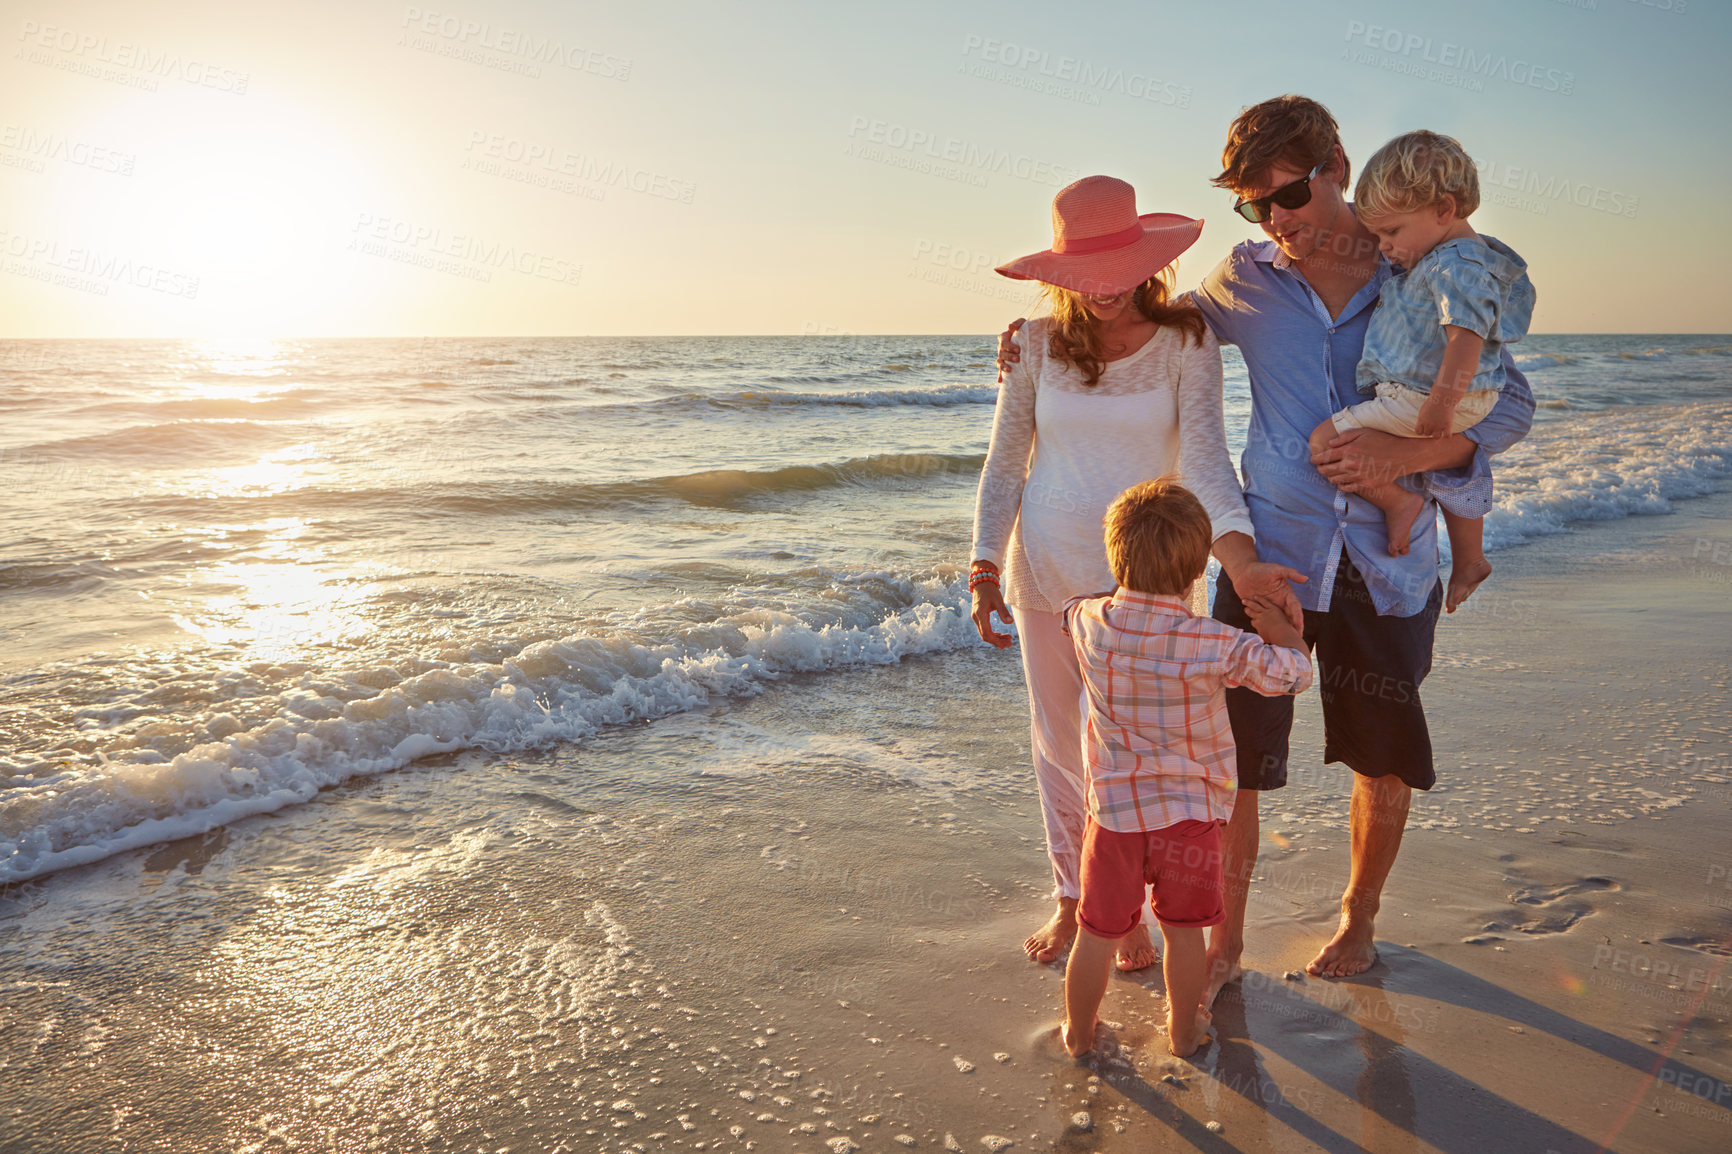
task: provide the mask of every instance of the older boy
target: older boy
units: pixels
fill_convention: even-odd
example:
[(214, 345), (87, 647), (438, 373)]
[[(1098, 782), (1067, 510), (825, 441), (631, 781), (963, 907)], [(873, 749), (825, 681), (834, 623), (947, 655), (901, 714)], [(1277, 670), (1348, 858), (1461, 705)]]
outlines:
[(1280, 610), (1259, 601), (1250, 614), (1263, 641), (1233, 626), (1191, 614), (1185, 597), (1207, 566), (1212, 537), (1210, 519), (1197, 498), (1169, 476), (1128, 488), (1110, 507), (1105, 518), (1107, 558), (1119, 588), (1108, 597), (1071, 600), (1063, 619), (1078, 656), (1086, 700), (1087, 820), (1081, 855), (1078, 935), (1067, 966), (1064, 1045), (1073, 1056), (1091, 1050), (1114, 948), (1138, 923), (1146, 884), (1163, 937), (1170, 1049), (1181, 1058), (1196, 1051), (1208, 1027), (1204, 929), (1224, 919), (1220, 825), (1233, 809), (1236, 766), (1223, 689), (1235, 685), (1260, 694), (1292, 695), (1311, 683), (1310, 660), (1299, 632)]

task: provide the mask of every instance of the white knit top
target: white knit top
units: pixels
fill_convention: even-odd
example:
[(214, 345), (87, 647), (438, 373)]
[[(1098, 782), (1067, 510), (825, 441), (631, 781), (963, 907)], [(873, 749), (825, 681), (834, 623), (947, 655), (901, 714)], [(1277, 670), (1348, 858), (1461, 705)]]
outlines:
[(1214, 538), (1231, 531), (1253, 534), (1242, 491), (1225, 445), (1220, 348), (1212, 332), (1198, 345), (1175, 326), (1163, 326), (1139, 351), (1106, 365), (1097, 385), (1087, 387), (1080, 372), (1048, 356), (1049, 319), (1039, 317), (1020, 330), (1021, 361), (1007, 373), (998, 396), (990, 446), (978, 489), (972, 557), (1001, 564), (1005, 600), (1012, 606), (1057, 613), (1071, 597), (1111, 592), (1115, 585), (1105, 555), (1103, 517), (1111, 502), (1130, 485), (1176, 471), (1210, 514)]

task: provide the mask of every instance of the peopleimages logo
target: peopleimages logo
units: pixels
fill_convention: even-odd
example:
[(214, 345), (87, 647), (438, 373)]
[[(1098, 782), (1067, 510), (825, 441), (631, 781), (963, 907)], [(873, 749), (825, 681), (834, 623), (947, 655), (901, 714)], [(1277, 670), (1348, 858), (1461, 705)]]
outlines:
[[(567, 43), (556, 38), (445, 13), (407, 6), (402, 22), (407, 39), (398, 42), (425, 51), (437, 51), (442, 41), (447, 48), (488, 51), (526, 66), (534, 76), (540, 76), (536, 64), (556, 64), (567, 69), (623, 82), (629, 80), (632, 67), (631, 59), (581, 45)], [(477, 63), (490, 63), (485, 58), (466, 57)]]
[(1071, 99), (1091, 97), (1083, 102), (1099, 103), (1098, 93), (1107, 92), (1188, 110), (1194, 92), (1191, 87), (1120, 67), (1096, 64), (1076, 57), (1053, 54), (1043, 49), (970, 34), (965, 37), (962, 55), (1010, 70), (1033, 74), (1025, 84), (1010, 76), (977, 73), (983, 78)]
[[(248, 73), (127, 42), (111, 42), (107, 37), (24, 19), (18, 38), (30, 49), (48, 50), (28, 57), (33, 62), (127, 83), (154, 91), (155, 78), (177, 78), (194, 85), (238, 95), (246, 94), (250, 77)], [(124, 78), (113, 69), (118, 68), (134, 74)], [(59, 61), (47, 53), (61, 53)]]
[(574, 286), (580, 284), (583, 264), (508, 244), (483, 239), (473, 233), (455, 233), (393, 217), (363, 212), (358, 214), (347, 248), (351, 250), (483, 282), (491, 281), (491, 270), (505, 268), (526, 275)]
[[(1575, 74), (1497, 52), (1476, 50), (1472, 47), (1362, 21), (1348, 21), (1345, 39), (1350, 43), (1342, 58), (1466, 87), (1462, 80), (1498, 80), (1568, 96), (1573, 94)], [(1355, 43), (1366, 50), (1384, 53), (1384, 60), (1369, 58), (1366, 52), (1354, 50)]]
[(56, 239), (0, 230), (0, 252), (6, 257), (5, 272), (100, 295), (107, 295), (108, 285), (121, 284), (174, 297), (194, 299), (198, 296), (200, 281), (197, 276), (155, 264), (135, 261), (129, 256), (82, 245), (65, 247)]
[(845, 149), (845, 154), (896, 166), (926, 171), (930, 165), (934, 174), (983, 186), (985, 175), (996, 174), (1062, 187), (1081, 175), (1074, 169), (1022, 154), (985, 146), (956, 137), (943, 136), (929, 130), (857, 115), (851, 119), (849, 134), (851, 142)]
[(1640, 201), (1639, 197), (1591, 183), (1543, 173), (1530, 168), (1500, 164), (1494, 160), (1475, 161), (1484, 198), (1488, 201), (1542, 214), (1546, 213), (1549, 203), (1563, 202), (1608, 214), (1634, 219), (1638, 214)]
[[(14, 124), (7, 124), (0, 128), (0, 151), (21, 153), (34, 163), (33, 171), (42, 171), (42, 161), (59, 160), (71, 165), (124, 176), (132, 176), (137, 154), (128, 153), (51, 132), (44, 132)], [(0, 163), (6, 163), (5, 157), (0, 157)]]
[(651, 197), (691, 204), (695, 193), (695, 182), (569, 150), (554, 144), (525, 140), (480, 130), (471, 130), (467, 147), (470, 157), (465, 160), (464, 167), (499, 176), (498, 165), (485, 168), (482, 158), (532, 170), (540, 170), (552, 177), (565, 177), (587, 184), (622, 188)]

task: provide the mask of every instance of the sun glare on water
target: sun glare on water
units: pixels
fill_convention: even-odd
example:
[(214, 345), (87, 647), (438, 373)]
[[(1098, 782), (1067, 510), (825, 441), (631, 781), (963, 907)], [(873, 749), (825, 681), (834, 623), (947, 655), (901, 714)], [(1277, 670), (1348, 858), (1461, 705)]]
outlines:
[(269, 532), (268, 542), (249, 551), (249, 557), (216, 563), (205, 577), (215, 594), (204, 599), (196, 610), (175, 616), (177, 625), (215, 647), (244, 649), (252, 658), (281, 660), (310, 646), (348, 645), (374, 629), (361, 607), (372, 588), (345, 587), (299, 540), (309, 527), (302, 518), (277, 518), (248, 528)]

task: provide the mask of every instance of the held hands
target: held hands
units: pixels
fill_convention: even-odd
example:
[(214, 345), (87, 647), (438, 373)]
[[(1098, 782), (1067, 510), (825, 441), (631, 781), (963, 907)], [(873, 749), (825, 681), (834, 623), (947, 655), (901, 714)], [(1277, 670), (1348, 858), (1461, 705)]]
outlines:
[(994, 630), (991, 619), (995, 611), (1005, 623), (1013, 623), (1011, 611), (1003, 598), (997, 578), (997, 567), (988, 562), (976, 562), (971, 571), (970, 582), (973, 604), (971, 616), (982, 639), (997, 648), (1004, 649), (1014, 644), (1014, 635)]
[(1253, 621), (1263, 633), (1258, 614), (1273, 614), (1286, 622), (1296, 631), (1303, 631), (1303, 610), (1290, 582), (1306, 583), (1309, 577), (1291, 568), (1271, 562), (1256, 561), (1244, 566), (1240, 573), (1232, 579), (1233, 587), (1240, 597)]
[(999, 336), (996, 360), (997, 367), (1001, 378), (1011, 367), (1021, 360), (1021, 350), (1014, 342), (1015, 335), (1026, 322), (1025, 318), (1017, 318), (1011, 322), (1005, 331)]
[(1303, 639), (1302, 627), (1296, 626), (1288, 616), (1268, 601), (1254, 600), (1245, 600), (1244, 604), (1248, 615), (1259, 636), (1269, 644), (1302, 650), (1306, 649)]

